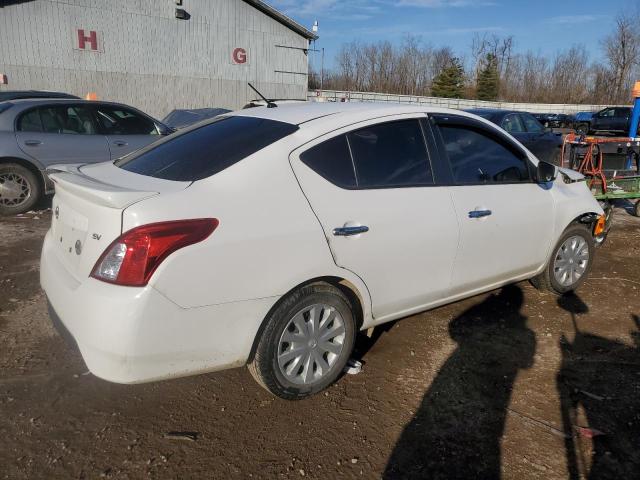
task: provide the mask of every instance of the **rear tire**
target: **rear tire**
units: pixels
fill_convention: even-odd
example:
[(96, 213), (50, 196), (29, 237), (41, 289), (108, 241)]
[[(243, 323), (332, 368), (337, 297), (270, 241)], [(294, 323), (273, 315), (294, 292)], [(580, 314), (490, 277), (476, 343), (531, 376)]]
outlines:
[(42, 189), (41, 185), (36, 176), (31, 170), (19, 164), (13, 163), (0, 164), (0, 215), (6, 216), (24, 213), (32, 209), (40, 198)]
[(591, 269), (595, 252), (594, 239), (588, 226), (580, 224), (574, 224), (567, 228), (554, 247), (552, 254), (543, 272), (531, 280), (532, 285), (541, 290), (547, 290), (553, 293), (560, 295), (573, 291), (580, 287), (587, 277)]
[(341, 374), (352, 352), (355, 340), (356, 328), (353, 311), (349, 300), (341, 291), (329, 284), (323, 282), (304, 286), (285, 297), (266, 319), (266, 326), (259, 339), (254, 357), (248, 365), (250, 373), (260, 385), (278, 397), (289, 400), (299, 400), (315, 394), (330, 386)]

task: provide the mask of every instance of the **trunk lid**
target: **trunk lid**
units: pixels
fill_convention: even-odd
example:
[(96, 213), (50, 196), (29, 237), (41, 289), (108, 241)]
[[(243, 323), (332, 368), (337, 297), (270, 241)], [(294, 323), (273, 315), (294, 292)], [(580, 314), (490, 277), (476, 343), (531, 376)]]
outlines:
[(91, 165), (59, 165), (48, 168), (49, 176), (55, 185), (55, 194), (52, 204), (53, 213), (52, 217), (51, 234), (56, 246), (56, 255), (69, 272), (79, 281), (89, 276), (93, 267), (106, 248), (122, 233), (122, 214), (127, 207), (142, 200), (167, 192), (181, 190), (189, 186), (191, 182), (179, 182), (157, 179), (125, 171), (117, 167), (110, 162)]

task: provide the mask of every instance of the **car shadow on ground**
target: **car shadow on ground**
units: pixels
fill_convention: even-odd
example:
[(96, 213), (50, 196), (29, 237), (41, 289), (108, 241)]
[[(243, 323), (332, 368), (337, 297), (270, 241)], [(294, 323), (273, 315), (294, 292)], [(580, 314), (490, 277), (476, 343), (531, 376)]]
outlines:
[(449, 333), (458, 345), (439, 371), (423, 399), (413, 418), (405, 428), (391, 455), (383, 475), (384, 479), (437, 478), (493, 479), (501, 477), (501, 454), (500, 443), (514, 383), (519, 370), (531, 368), (536, 348), (535, 334), (527, 325), (527, 317), (522, 315), (523, 293), (519, 286), (510, 285), (491, 295), (452, 320), (449, 325)]
[(632, 315), (637, 330), (631, 333), (635, 346), (630, 345), (580, 330), (580, 315), (587, 313), (589, 309), (576, 294), (558, 298), (558, 305), (570, 314), (575, 328), (575, 336), (571, 342), (563, 336), (560, 341), (562, 357), (561, 368), (557, 377), (557, 386), (560, 397), (569, 479), (587, 479), (640, 478), (640, 378), (640, 316)]

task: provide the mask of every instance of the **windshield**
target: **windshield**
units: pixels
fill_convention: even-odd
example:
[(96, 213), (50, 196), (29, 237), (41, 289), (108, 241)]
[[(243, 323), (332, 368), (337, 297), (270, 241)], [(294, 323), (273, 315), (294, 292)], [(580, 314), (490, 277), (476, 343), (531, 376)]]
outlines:
[(154, 145), (136, 154), (115, 161), (115, 165), (125, 170), (152, 177), (178, 181), (196, 181), (213, 175), (227, 168), (254, 153), (296, 131), (299, 127), (287, 123), (251, 117), (233, 116), (222, 117), (204, 125), (172, 135), (164, 141)]

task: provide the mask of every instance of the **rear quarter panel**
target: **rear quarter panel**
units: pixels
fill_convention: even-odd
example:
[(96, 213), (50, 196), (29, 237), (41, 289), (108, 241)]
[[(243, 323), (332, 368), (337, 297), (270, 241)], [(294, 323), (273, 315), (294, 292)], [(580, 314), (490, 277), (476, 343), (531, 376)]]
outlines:
[(322, 276), (339, 276), (354, 284), (363, 298), (365, 318), (369, 311), (370, 301), (364, 285), (358, 277), (336, 266), (321, 227), (296, 181), (288, 161), (288, 156), (293, 144), (279, 142), (206, 179), (198, 181), (182, 192), (154, 197), (134, 205), (125, 210), (123, 218), (123, 232), (141, 224), (168, 220), (213, 217), (220, 221), (219, 226), (207, 240), (177, 251), (164, 261), (149, 282), (168, 298), (182, 307), (188, 308), (254, 299), (281, 296), (301, 283)]

